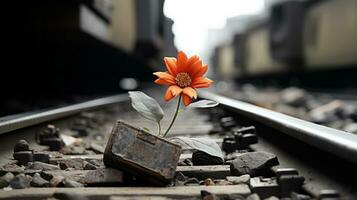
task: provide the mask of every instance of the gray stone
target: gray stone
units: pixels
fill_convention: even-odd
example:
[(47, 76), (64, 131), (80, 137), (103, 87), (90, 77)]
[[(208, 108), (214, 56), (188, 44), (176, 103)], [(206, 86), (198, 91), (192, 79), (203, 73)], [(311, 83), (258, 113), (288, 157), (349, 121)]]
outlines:
[(64, 160), (59, 162), (60, 167), (63, 171), (64, 170), (68, 168), (72, 168), (78, 170), (83, 169), (84, 165), (84, 160), (80, 158), (74, 158), (72, 159)]
[(64, 185), (65, 187), (74, 188), (84, 187), (84, 185), (78, 182), (71, 180), (67, 178), (64, 180)]
[(41, 170), (26, 169), (26, 167), (24, 166), (19, 166), (15, 164), (11, 163), (4, 165), (0, 170), (0, 176), (2, 176), (9, 172), (16, 176), (17, 175), (22, 173), (26, 175), (30, 175), (31, 176), (36, 173), (41, 172)]
[(104, 162), (103, 164), (102, 160), (88, 159), (86, 161), (93, 165), (95, 165), (97, 167), (103, 166), (104, 168)]
[(298, 88), (290, 87), (291, 88), (284, 89), (281, 94), (281, 98), (284, 103), (294, 106), (304, 106), (306, 103), (307, 94), (306, 93), (304, 90)]
[(205, 179), (203, 183), (204, 183), (204, 185), (208, 186), (212, 186), (216, 184), (214, 182), (211, 178), (206, 178), (208, 179)]
[(245, 199), (248, 200), (260, 200), (260, 196), (259, 198), (258, 194), (254, 193), (250, 195)]
[(104, 154), (105, 150), (105, 147), (94, 142), (93, 141), (90, 145), (90, 148), (95, 152), (99, 154)]
[(45, 187), (49, 186), (49, 182), (41, 177), (39, 173), (35, 173), (33, 177), (31, 178), (33, 178), (31, 184), (31, 186), (36, 187)]
[(174, 177), (174, 181), (173, 182), (174, 186), (183, 186), (185, 181), (187, 180), (187, 177), (185, 176), (180, 172), (176, 172)]
[(14, 163), (10, 163), (6, 164), (0, 168), (0, 175), (2, 176), (9, 172), (14, 173), (12, 174), (16, 175), (20, 173), (23, 173), (25, 171), (25, 167), (23, 166), (19, 166)]
[(46, 171), (53, 170), (60, 170), (60, 168), (56, 165), (49, 164), (37, 161), (33, 163), (29, 166), (29, 169), (40, 170)]
[(244, 174), (246, 175), (236, 176), (227, 176), (226, 179), (234, 184), (241, 184), (245, 183), (245, 184), (249, 183), (250, 177), (250, 175), (248, 174)]
[(98, 168), (100, 169), (92, 170), (71, 170), (73, 171), (64, 170), (46, 171), (42, 172), (41, 176), (47, 180), (51, 180), (54, 177), (59, 176), (88, 185), (106, 185), (113, 184), (111, 185), (119, 184), (123, 183), (123, 173), (120, 171), (116, 169), (110, 168)]
[(77, 146), (71, 145), (70, 146), (66, 146), (63, 148), (62, 148), (60, 152), (65, 155), (84, 155), (86, 151), (87, 150), (83, 147), (81, 146)]
[(11, 173), (9, 172), (7, 173), (3, 176), (0, 178), (0, 188), (3, 188), (8, 186), (14, 177), (16, 177)]
[(27, 141), (25, 140), (20, 140), (15, 144), (14, 148), (14, 152), (25, 151), (30, 151), (29, 145)]
[(352, 123), (348, 124), (344, 127), (343, 128), (344, 131), (352, 133), (357, 134), (357, 123)]
[(279, 164), (278, 159), (275, 155), (270, 153), (264, 152), (247, 152), (249, 153), (244, 153), (240, 155), (234, 160), (231, 162), (230, 167), (232, 175), (237, 175), (250, 174), (251, 176), (255, 176), (267, 171), (271, 167)]
[(94, 165), (93, 164), (86, 161), (84, 163), (84, 170), (96, 170), (98, 167)]
[(14, 189), (22, 189), (30, 187), (30, 184), (32, 180), (32, 177), (28, 175), (22, 174), (18, 174), (18, 175), (14, 177), (10, 183), (10, 186)]
[(51, 187), (55, 187), (62, 186), (63, 184), (63, 180), (64, 182), (65, 177), (61, 176), (53, 176), (53, 177), (50, 181), (50, 185)]

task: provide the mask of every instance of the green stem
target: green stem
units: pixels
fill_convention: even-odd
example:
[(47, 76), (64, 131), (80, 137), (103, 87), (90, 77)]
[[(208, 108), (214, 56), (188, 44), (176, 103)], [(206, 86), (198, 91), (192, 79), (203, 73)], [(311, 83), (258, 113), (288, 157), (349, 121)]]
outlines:
[(175, 113), (171, 122), (168, 128), (165, 132), (163, 136), (164, 137), (166, 136), (174, 123), (178, 114), (179, 109), (181, 101), (181, 96), (179, 96), (177, 107)]
[(159, 121), (158, 123), (158, 135), (160, 138), (161, 134), (161, 125)]

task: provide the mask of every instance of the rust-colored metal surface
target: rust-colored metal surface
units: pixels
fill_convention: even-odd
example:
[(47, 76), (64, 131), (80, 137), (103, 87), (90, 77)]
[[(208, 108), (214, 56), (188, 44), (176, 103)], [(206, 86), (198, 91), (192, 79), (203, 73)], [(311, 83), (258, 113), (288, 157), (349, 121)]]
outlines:
[(143, 130), (134, 127), (121, 121), (118, 121), (113, 129), (104, 154), (104, 165), (123, 170), (157, 185), (164, 185), (170, 182), (174, 176), (180, 155), (181, 147), (164, 139), (151, 134)]

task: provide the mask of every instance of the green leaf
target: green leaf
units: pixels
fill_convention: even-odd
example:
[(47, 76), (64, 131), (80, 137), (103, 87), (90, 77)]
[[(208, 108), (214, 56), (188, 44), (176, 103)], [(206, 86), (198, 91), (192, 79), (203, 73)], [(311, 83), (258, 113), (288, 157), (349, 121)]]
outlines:
[(222, 158), (223, 159), (224, 159), (223, 154), (220, 147), (219, 146), (214, 140), (207, 138), (202, 138), (204, 137), (199, 138), (179, 137), (173, 137), (168, 139), (171, 141), (182, 146), (188, 146), (197, 150), (203, 151), (204, 152), (210, 155)]
[(133, 108), (137, 111), (144, 117), (150, 120), (157, 121), (155, 122), (160, 122), (163, 117), (164, 117), (164, 113), (162, 109), (156, 100), (151, 97), (140, 91), (130, 91), (132, 92), (128, 92), (131, 99), (131, 104)]
[(219, 103), (215, 101), (209, 100), (201, 100), (190, 104), (187, 108), (208, 108), (217, 106)]

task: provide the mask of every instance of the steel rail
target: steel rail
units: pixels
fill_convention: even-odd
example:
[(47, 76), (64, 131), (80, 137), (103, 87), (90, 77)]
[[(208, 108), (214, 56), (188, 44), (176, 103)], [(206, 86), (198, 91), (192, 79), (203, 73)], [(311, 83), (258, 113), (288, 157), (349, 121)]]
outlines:
[(199, 92), (199, 98), (210, 99), (219, 102), (223, 106), (231, 110), (265, 125), (269, 126), (304, 142), (326, 152), (333, 154), (339, 157), (350, 161), (357, 164), (357, 135), (327, 127), (316, 124), (293, 117), (287, 115), (263, 108), (254, 105), (230, 98), (215, 94), (211, 92)]
[(2, 134), (19, 129), (28, 127), (34, 125), (53, 120), (65, 117), (79, 113), (85, 111), (97, 109), (106, 106), (119, 103), (125, 101), (129, 100), (128, 94), (120, 94), (117, 95), (101, 98), (80, 103), (68, 106), (66, 106), (54, 109), (33, 114), (30, 113), (20, 117), (8, 120), (2, 121), (0, 123), (0, 134)]

